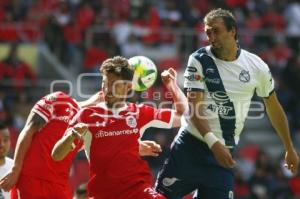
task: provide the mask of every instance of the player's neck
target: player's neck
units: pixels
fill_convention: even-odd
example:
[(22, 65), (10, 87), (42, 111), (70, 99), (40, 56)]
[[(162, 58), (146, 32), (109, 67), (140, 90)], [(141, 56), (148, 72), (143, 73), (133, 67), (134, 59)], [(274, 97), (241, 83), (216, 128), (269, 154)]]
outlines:
[(226, 47), (218, 49), (214, 49), (212, 48), (211, 50), (215, 57), (217, 57), (219, 59), (226, 61), (233, 61), (237, 59), (238, 50), (238, 46), (237, 45), (233, 45), (231, 46), (226, 48)]
[(5, 157), (1, 158), (0, 159), (0, 166), (4, 165), (5, 163)]

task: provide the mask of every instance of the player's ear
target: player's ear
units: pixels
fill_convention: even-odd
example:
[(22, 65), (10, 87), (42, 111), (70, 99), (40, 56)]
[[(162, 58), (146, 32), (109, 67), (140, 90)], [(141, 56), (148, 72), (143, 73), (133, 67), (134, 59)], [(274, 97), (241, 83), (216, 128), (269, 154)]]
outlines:
[(127, 90), (130, 91), (132, 90), (133, 85), (131, 81), (128, 81), (127, 84)]
[(234, 38), (236, 39), (236, 36), (237, 32), (235, 28), (232, 28), (230, 31)]

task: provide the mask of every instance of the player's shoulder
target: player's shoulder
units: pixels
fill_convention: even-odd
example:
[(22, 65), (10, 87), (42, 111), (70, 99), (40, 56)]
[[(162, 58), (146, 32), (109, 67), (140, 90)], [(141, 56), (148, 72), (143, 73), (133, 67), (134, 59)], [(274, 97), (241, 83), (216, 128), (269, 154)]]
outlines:
[(48, 94), (41, 98), (41, 99), (45, 100), (49, 102), (65, 101), (74, 101), (74, 99), (72, 97), (65, 93), (61, 91), (55, 91), (57, 92), (53, 92)]
[(105, 112), (104, 108), (103, 108), (100, 106), (94, 105), (96, 106), (91, 106), (85, 107), (80, 109), (79, 113), (82, 115), (89, 115), (95, 112)]
[(208, 52), (209, 52), (209, 46), (205, 46), (207, 47), (202, 47), (198, 49), (189, 55), (189, 57), (187, 67), (187, 72), (189, 72), (193, 73), (199, 71), (197, 70), (201, 70), (201, 65), (200, 60), (201, 56), (206, 55), (210, 56)]
[(42, 100), (44, 100), (49, 103), (66, 103), (72, 106), (77, 109), (79, 108), (79, 105), (76, 100), (69, 95), (61, 91), (58, 91), (51, 93), (43, 97)]
[(200, 56), (204, 54), (208, 54), (208, 50), (209, 46), (204, 46), (206, 47), (202, 47), (198, 49), (192, 53), (191, 53), (190, 57), (196, 58), (194, 57)]
[(259, 56), (244, 49), (240, 50), (242, 51), (242, 59), (246, 59), (248, 63), (252, 63), (250, 64), (260, 70), (269, 70), (268, 66), (267, 65)]
[(205, 55), (205, 56), (212, 57), (211, 54), (210, 50), (210, 46), (204, 46), (206, 47), (202, 47), (198, 49), (192, 53), (190, 54), (189, 58), (188, 65), (193, 65), (197, 67), (199, 65), (201, 65), (200, 62), (201, 57)]
[(243, 49), (241, 49), (242, 54), (244, 58), (251, 59), (255, 61), (259, 62), (263, 61), (259, 56), (247, 50)]
[(49, 101), (56, 101), (63, 98), (70, 98), (70, 96), (65, 93), (61, 91), (58, 91), (54, 92), (47, 94), (44, 98), (48, 100)]

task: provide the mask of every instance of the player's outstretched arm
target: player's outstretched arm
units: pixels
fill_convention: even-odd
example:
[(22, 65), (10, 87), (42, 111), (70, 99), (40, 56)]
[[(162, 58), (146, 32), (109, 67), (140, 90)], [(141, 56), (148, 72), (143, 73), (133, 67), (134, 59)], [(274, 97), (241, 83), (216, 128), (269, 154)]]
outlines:
[(154, 141), (146, 140), (142, 141), (139, 141), (139, 152), (140, 156), (152, 156), (156, 157), (162, 152), (161, 147), (161, 146)]
[(211, 131), (208, 122), (203, 113), (204, 105), (203, 101), (204, 97), (204, 93), (202, 92), (189, 92), (187, 93), (188, 101), (191, 107), (190, 110), (190, 114), (191, 120), (196, 128), (200, 132), (202, 136), (214, 155), (214, 156), (220, 165), (226, 168), (230, 168), (234, 167), (235, 163), (229, 151), (218, 139)]
[(40, 116), (33, 112), (30, 112), (25, 125), (18, 138), (15, 150), (14, 159), (14, 165), (9, 173), (4, 177), (0, 180), (0, 187), (6, 191), (9, 191), (16, 183), (19, 177), (23, 164), (24, 159), (28, 150), (30, 147), (34, 133), (38, 131), (41, 127), (42, 128), (45, 123), (45, 122)]
[(188, 112), (188, 101), (186, 97), (182, 91), (179, 87), (176, 82), (177, 76), (177, 72), (172, 68), (168, 68), (170, 69), (166, 70), (161, 73), (161, 77), (163, 82), (167, 88), (172, 94), (175, 108), (175, 116), (173, 124), (173, 127), (180, 127), (181, 125), (180, 119), (182, 115)]
[(64, 159), (74, 148), (74, 143), (75, 139), (79, 139), (81, 140), (87, 130), (87, 126), (86, 125), (82, 123), (78, 123), (73, 127), (68, 129), (66, 134), (59, 140), (57, 142), (52, 150), (52, 157), (55, 161), (59, 161)]
[(299, 166), (299, 158), (291, 140), (289, 128), (287, 119), (284, 111), (278, 100), (275, 92), (273, 92), (268, 98), (264, 98), (264, 101), (266, 108), (267, 113), (270, 120), (277, 133), (281, 139), (284, 145), (286, 152), (285, 156), (286, 166), (293, 174), (297, 174)]

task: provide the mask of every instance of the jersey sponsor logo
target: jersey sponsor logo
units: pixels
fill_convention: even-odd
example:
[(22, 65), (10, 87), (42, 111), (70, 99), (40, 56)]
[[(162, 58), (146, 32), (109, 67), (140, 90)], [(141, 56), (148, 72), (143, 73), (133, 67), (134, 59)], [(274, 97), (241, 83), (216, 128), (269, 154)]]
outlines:
[(203, 81), (203, 78), (198, 74), (191, 74), (183, 76), (188, 80), (191, 81)]
[(171, 186), (177, 181), (179, 181), (179, 179), (174, 177), (170, 178), (167, 177), (162, 180), (162, 184), (167, 187)]
[(239, 75), (239, 80), (242, 82), (246, 83), (250, 81), (250, 76), (249, 71), (243, 70), (242, 70)]
[(135, 117), (133, 116), (129, 116), (127, 117), (126, 118), (126, 123), (129, 127), (134, 128), (137, 126), (137, 122)]
[(217, 91), (215, 92), (210, 92), (210, 96), (213, 98), (216, 103), (221, 104), (221, 105), (226, 103), (230, 101), (229, 97), (227, 96), (226, 92), (221, 91)]
[(119, 130), (113, 131), (105, 131), (101, 130), (95, 134), (95, 138), (111, 137), (116, 136), (128, 135), (135, 134), (139, 133), (138, 127), (133, 129), (120, 130), (118, 131)]
[(210, 111), (216, 112), (221, 115), (226, 115), (224, 116), (228, 115), (229, 111), (231, 111), (233, 108), (229, 106), (217, 105), (211, 104), (207, 106), (207, 109), (212, 110)]
[(197, 68), (196, 68), (192, 66), (188, 66), (187, 69), (188, 72), (192, 72), (193, 73), (197, 72)]
[(212, 74), (216, 71), (212, 68), (207, 68), (206, 70), (206, 74), (209, 74), (210, 73)]

